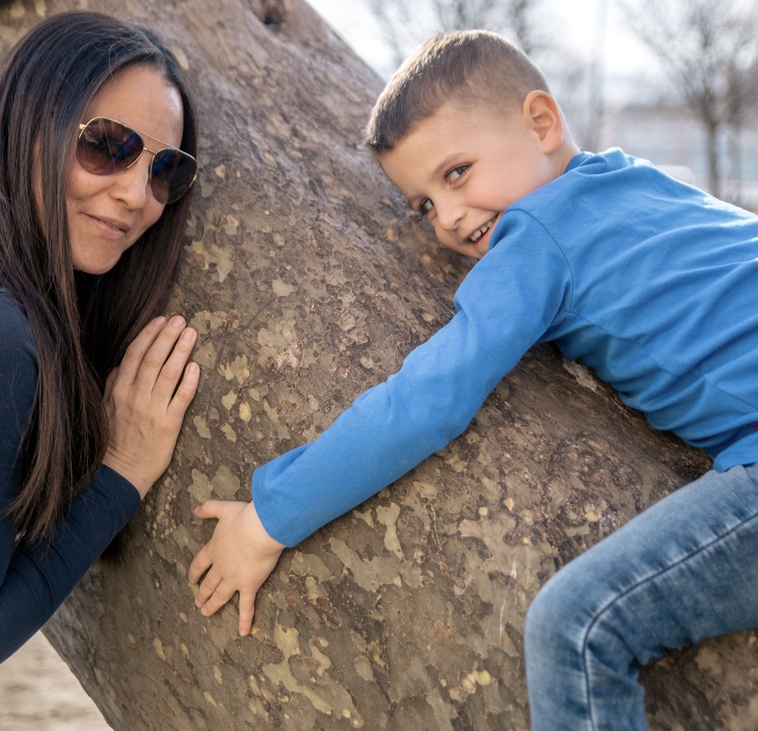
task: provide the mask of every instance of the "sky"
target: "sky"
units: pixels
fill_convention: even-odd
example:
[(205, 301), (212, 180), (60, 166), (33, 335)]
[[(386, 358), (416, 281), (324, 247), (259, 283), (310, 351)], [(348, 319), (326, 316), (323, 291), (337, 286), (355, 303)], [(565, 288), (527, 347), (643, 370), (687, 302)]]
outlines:
[[(590, 61), (593, 53), (601, 53), (608, 76), (627, 76), (645, 72), (649, 69), (652, 59), (646, 50), (625, 27), (621, 10), (613, 0), (541, 0), (549, 17), (545, 17), (545, 30), (578, 57)], [(307, 0), (356, 51), (363, 59), (383, 77), (387, 78), (393, 72), (391, 54), (381, 42), (375, 23), (364, 0)], [(603, 5), (606, 10), (604, 43), (598, 43), (598, 30), (601, 25)]]

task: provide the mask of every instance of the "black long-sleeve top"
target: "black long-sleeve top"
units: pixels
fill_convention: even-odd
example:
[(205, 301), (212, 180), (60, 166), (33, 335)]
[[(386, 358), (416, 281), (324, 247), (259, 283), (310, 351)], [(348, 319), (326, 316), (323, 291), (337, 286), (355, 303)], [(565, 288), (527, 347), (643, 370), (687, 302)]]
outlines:
[[(46, 622), (128, 520), (140, 503), (139, 493), (133, 485), (109, 467), (102, 466), (90, 484), (76, 496), (66, 520), (60, 524), (50, 547), (34, 546), (17, 536), (10, 517), (0, 515), (0, 663), (13, 653)], [(31, 332), (21, 306), (6, 290), (0, 287), (0, 513), (20, 490), (20, 469), (19, 444), (33, 403), (38, 372), (36, 353)]]

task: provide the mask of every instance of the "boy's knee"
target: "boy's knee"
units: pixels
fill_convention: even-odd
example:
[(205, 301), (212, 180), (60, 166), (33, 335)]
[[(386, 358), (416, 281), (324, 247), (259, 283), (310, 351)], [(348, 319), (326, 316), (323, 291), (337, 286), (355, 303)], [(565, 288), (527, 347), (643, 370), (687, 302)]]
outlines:
[(524, 637), (526, 645), (534, 647), (546, 643), (552, 643), (556, 634), (560, 632), (563, 621), (562, 601), (559, 595), (553, 590), (549, 581), (536, 595), (527, 611)]
[(556, 644), (569, 642), (581, 635), (586, 623), (592, 621), (593, 615), (592, 607), (588, 605), (588, 596), (581, 586), (581, 579), (572, 571), (564, 568), (549, 580), (536, 595), (527, 612), (525, 631), (525, 642), (528, 647), (551, 646)]

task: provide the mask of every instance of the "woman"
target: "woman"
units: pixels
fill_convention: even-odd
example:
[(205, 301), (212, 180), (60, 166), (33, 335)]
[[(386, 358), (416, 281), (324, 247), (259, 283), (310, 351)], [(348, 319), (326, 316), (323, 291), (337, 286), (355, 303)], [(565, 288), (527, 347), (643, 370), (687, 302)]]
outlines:
[(181, 318), (154, 318), (166, 300), (181, 250), (196, 168), (195, 116), (173, 55), (164, 43), (144, 27), (95, 13), (73, 12), (54, 16), (36, 26), (22, 39), (0, 68), (0, 367), (0, 661), (10, 655), (47, 620), (125, 523), (170, 461), (185, 411), (197, 388), (199, 368), (188, 360), (197, 335)]

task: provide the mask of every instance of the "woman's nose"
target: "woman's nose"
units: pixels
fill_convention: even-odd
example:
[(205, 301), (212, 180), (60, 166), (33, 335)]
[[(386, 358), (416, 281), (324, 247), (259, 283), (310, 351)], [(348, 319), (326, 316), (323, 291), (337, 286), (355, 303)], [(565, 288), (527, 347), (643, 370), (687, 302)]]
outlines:
[(112, 195), (122, 200), (130, 209), (139, 209), (145, 206), (148, 196), (152, 195), (150, 188), (150, 175), (151, 155), (146, 151), (130, 167), (113, 175)]

